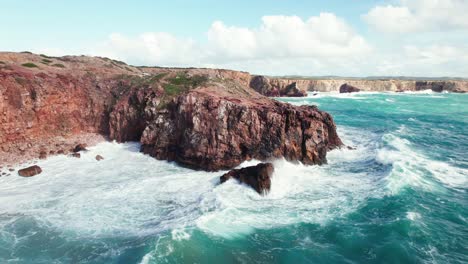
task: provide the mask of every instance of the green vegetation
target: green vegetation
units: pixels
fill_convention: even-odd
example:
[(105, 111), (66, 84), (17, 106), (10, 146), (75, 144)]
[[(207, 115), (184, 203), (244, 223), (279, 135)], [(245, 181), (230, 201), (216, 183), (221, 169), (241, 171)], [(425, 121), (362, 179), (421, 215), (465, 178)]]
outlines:
[(202, 84), (208, 80), (208, 78), (207, 77), (203, 75), (199, 75), (189, 76), (185, 73), (179, 73), (177, 76), (169, 79), (168, 80), (171, 84), (179, 86), (183, 86), (190, 89), (190, 88), (194, 88)]
[(181, 93), (187, 90), (183, 87), (176, 85), (168, 83), (164, 85), (164, 89), (165, 93), (169, 96), (173, 96)]
[(29, 62), (27, 63), (22, 64), (22, 66), (30, 68), (38, 68), (38, 66), (36, 64)]
[(153, 80), (158, 81), (164, 78), (168, 73), (160, 73), (158, 74), (153, 76), (152, 79)]
[(48, 64), (54, 61), (47, 59), (42, 59), (41, 63), (42, 61), (42, 63), (47, 65)]
[(134, 71), (130, 68), (129, 67), (125, 67), (126, 70), (129, 71), (133, 72)]
[(49, 59), (53, 57), (48, 56), (44, 54), (40, 54), (41, 57)]
[(34, 54), (32, 52), (26, 51), (22, 51), (24, 52), (19, 52), (21, 53), (30, 54)]
[(169, 82), (164, 84), (163, 86), (165, 93), (158, 108), (163, 108), (171, 98), (185, 92), (195, 88), (199, 86), (208, 81), (208, 77), (203, 75), (199, 75), (189, 76), (185, 73), (180, 73), (175, 77), (167, 79)]
[(60, 68), (65, 68), (65, 65), (57, 63), (58, 64), (53, 64), (52, 66)]

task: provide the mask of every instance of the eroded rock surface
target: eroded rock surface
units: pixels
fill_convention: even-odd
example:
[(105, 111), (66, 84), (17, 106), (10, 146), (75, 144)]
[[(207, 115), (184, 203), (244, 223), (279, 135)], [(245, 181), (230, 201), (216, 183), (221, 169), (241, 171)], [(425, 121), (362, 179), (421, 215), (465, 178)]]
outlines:
[[(173, 160), (190, 167), (208, 170), (228, 169), (239, 165), (242, 161), (254, 158), (261, 160), (280, 157), (309, 164), (321, 164), (326, 162), (326, 151), (341, 145), (333, 120), (328, 114), (310, 106), (297, 107), (275, 101), (259, 94), (249, 87), (252, 82), (250, 73), (212, 69), (185, 69), (134, 67), (121, 62), (105, 58), (80, 56), (50, 57), (24, 53), (0, 53), (0, 58), (4, 63), (0, 65), (0, 164), (9, 164), (19, 158), (31, 159), (57, 154), (69, 154), (78, 143), (94, 144), (89, 138), (79, 138), (83, 135), (103, 135), (119, 142), (138, 141), (142, 142), (142, 151), (159, 159)], [(277, 89), (280, 96), (299, 96), (303, 92), (298, 83), (289, 83), (284, 87), (280, 86), (279, 81), (266, 79), (273, 89)]]
[(298, 86), (297, 82), (286, 83), (279, 79), (271, 79), (264, 76), (253, 76), (250, 82), (250, 87), (259, 93), (266, 96), (273, 97), (302, 97), (307, 96), (307, 90), (303, 89)]
[(328, 113), (319, 110), (314, 106), (294, 106), (269, 99), (241, 86), (234, 82), (228, 83), (212, 83), (205, 87), (197, 89), (182, 95), (169, 102), (166, 108), (149, 115), (148, 125), (144, 131), (141, 140), (143, 152), (159, 159), (174, 161), (189, 167), (212, 171), (232, 168), (244, 161), (252, 158), (262, 160), (283, 157), (291, 161), (299, 161), (305, 164), (322, 164), (326, 162), (326, 151), (343, 145), (336, 132), (336, 128), (332, 118)]

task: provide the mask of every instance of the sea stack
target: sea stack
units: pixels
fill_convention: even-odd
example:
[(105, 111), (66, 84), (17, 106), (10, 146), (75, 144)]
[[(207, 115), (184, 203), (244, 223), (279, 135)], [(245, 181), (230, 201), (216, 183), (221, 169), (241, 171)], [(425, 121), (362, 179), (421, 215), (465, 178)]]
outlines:
[(360, 89), (351, 85), (349, 85), (346, 83), (342, 85), (341, 85), (339, 89), (339, 92), (342, 93), (350, 93), (359, 92), (360, 90)]

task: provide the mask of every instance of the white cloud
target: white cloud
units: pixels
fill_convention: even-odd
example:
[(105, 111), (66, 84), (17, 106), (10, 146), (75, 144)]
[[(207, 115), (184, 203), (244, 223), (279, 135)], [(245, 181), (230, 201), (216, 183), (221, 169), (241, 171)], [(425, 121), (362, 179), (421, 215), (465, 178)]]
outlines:
[(391, 5), (381, 6), (377, 6), (371, 9), (367, 14), (363, 15), (363, 19), (370, 25), (379, 31), (387, 33), (404, 33), (417, 32), (440, 31), (458, 30), (459, 29), (468, 30), (468, 0), (401, 0), (398, 6)]
[(196, 63), (202, 55), (200, 52), (194, 52), (199, 50), (196, 43), (191, 39), (177, 38), (169, 33), (159, 32), (147, 32), (135, 37), (128, 37), (118, 33), (111, 34), (106, 42), (91, 53), (98, 55), (124, 59), (136, 64), (152, 64), (157, 63), (161, 65), (187, 65)]
[(320, 15), (304, 20), (296, 16), (263, 16), (261, 26), (257, 28), (246, 28), (226, 25), (220, 21), (215, 21), (207, 31), (207, 39), (200, 44), (191, 39), (179, 38), (167, 33), (148, 32), (136, 37), (129, 37), (116, 33), (112, 34), (104, 44), (92, 53), (98, 54), (125, 60), (135, 64), (170, 66), (213, 66), (217, 67), (224, 65), (228, 67), (240, 61), (260, 61), (276, 59), (290, 58), (335, 57), (351, 57), (361, 55), (369, 51), (370, 47), (362, 37), (358, 35), (341, 19), (330, 13), (321, 13)]
[(376, 65), (374, 76), (375, 75), (411, 76), (428, 77), (441, 77), (445, 76), (468, 77), (468, 72), (467, 68), (468, 62), (468, 47), (453, 46), (447, 45), (435, 45), (418, 46), (408, 45), (403, 47), (392, 53), (382, 54), (373, 58), (371, 64)]
[[(240, 27), (226, 24), (221, 21), (215, 21), (207, 30), (203, 38), (197, 41), (189, 37), (180, 37), (161, 32), (147, 32), (134, 37), (116, 33), (112, 34), (103, 42), (90, 49), (81, 49), (88, 55), (105, 56), (125, 61), (135, 65), (144, 65), (223, 68), (248, 71), (252, 73), (274, 75), (306, 75), (310, 76), (331, 75), (351, 76), (392, 75), (423, 76), (431, 77), (446, 76), (455, 76), (468, 77), (468, 45), (465, 37), (457, 32), (446, 34), (433, 33), (425, 34), (392, 35), (390, 39), (381, 34), (375, 36), (374, 43), (380, 45), (372, 48), (363, 37), (357, 33), (342, 19), (330, 13), (323, 13), (306, 19), (295, 16), (263, 16), (259, 27)], [(402, 5), (394, 7), (376, 7), (368, 13), (380, 17), (379, 13), (386, 13), (387, 17), (375, 20), (381, 31), (389, 32), (409, 32), (425, 30), (429, 22), (431, 28), (436, 28), (448, 23), (444, 17), (450, 17), (449, 11), (456, 15), (459, 11), (453, 12), (453, 5), (460, 5), (459, 1), (447, 0), (445, 9), (440, 2), (430, 0), (426, 10), (413, 11), (420, 5), (420, 1), (409, 1), (401, 0)], [(451, 18), (452, 28), (462, 28), (464, 16)], [(55, 55), (80, 54), (78, 50), (48, 50)], [(439, 10), (430, 15), (439, 18), (427, 18), (426, 13), (433, 8), (438, 5)], [(35, 50), (47, 54), (47, 50)]]

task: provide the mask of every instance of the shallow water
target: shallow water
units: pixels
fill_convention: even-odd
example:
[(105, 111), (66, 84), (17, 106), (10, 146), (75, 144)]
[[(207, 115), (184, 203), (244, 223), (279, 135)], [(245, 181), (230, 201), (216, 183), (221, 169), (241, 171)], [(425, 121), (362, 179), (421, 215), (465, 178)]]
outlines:
[[(103, 143), (82, 154), (82, 158), (53, 157), (39, 163), (45, 172), (33, 178), (0, 177), (0, 263), (292, 263), (468, 263), (468, 196), (468, 95), (423, 93), (407, 94), (362, 93), (341, 95), (321, 93), (307, 98), (279, 99), (296, 105), (315, 104), (333, 115), (345, 144), (355, 146), (358, 150), (334, 150), (328, 154), (328, 164), (323, 166), (294, 165), (283, 160), (274, 161), (276, 169), (270, 194), (263, 198), (251, 189), (232, 180), (218, 186), (218, 178), (224, 172), (212, 173), (194, 171), (140, 154), (136, 143), (123, 144)], [(99, 153), (106, 159), (98, 163), (93, 158)], [(251, 160), (241, 166), (257, 163)]]

